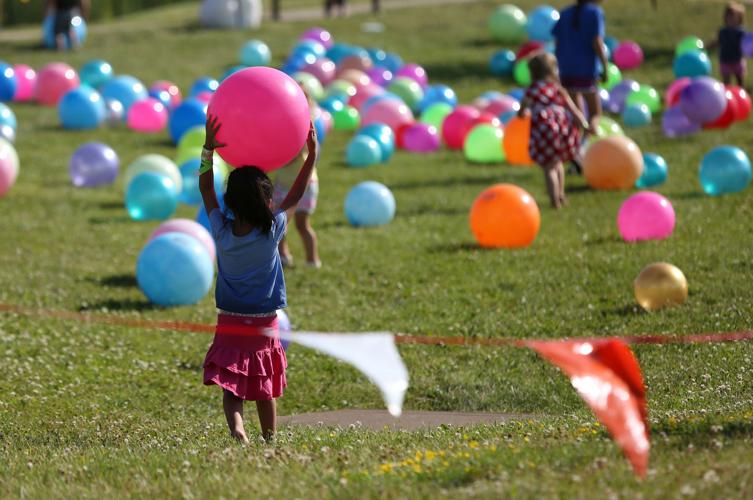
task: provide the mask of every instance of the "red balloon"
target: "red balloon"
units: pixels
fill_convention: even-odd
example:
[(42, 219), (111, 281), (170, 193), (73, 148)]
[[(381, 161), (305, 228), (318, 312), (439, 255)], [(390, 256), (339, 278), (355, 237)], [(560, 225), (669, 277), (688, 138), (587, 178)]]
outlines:
[(396, 147), (400, 149), (404, 149), (404, 142), (405, 132), (413, 125), (409, 123), (410, 124), (404, 124), (399, 127), (395, 133), (396, 143)]
[(490, 124), (498, 128), (502, 128), (502, 124), (498, 117), (491, 113), (486, 112), (482, 112), (473, 122), (473, 123), (469, 130), (479, 124)]
[(734, 96), (732, 91), (726, 89), (725, 93), (725, 97), (727, 104), (724, 111), (720, 117), (714, 121), (703, 125), (703, 129), (724, 129), (729, 127), (735, 120), (735, 109), (739, 106)]
[(746, 120), (749, 116), (753, 107), (750, 96), (745, 89), (737, 86), (728, 86), (727, 88), (733, 95), (738, 105), (736, 111), (735, 120), (738, 121)]
[(544, 49), (545, 47), (544, 43), (537, 41), (528, 41), (521, 46), (516, 55), (516, 60), (522, 59), (532, 54), (533, 53)]

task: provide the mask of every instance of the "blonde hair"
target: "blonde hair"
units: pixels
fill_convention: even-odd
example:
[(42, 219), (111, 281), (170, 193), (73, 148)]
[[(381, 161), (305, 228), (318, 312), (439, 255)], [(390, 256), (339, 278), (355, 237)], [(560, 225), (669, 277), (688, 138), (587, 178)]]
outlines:
[(745, 7), (741, 3), (737, 2), (728, 2), (725, 8), (724, 15), (725, 17), (731, 14), (738, 15), (741, 25), (744, 20), (745, 14)]
[(529, 58), (528, 65), (531, 75), (532, 81), (537, 81), (556, 76), (558, 69), (557, 60), (555, 56), (548, 52), (538, 52)]

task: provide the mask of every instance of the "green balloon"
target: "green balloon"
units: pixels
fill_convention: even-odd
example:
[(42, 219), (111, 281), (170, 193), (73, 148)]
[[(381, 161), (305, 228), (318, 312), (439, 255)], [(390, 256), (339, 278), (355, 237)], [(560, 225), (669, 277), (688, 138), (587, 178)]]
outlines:
[(418, 106), (424, 95), (423, 90), (419, 84), (413, 79), (406, 77), (398, 77), (392, 81), (387, 90), (401, 98), (410, 109), (415, 112), (418, 108)]
[(463, 148), (465, 157), (468, 161), (476, 163), (501, 163), (505, 161), (505, 155), (503, 147), (503, 130), (490, 124), (479, 124), (474, 127), (466, 137)]
[(186, 149), (194, 149), (203, 147), (205, 140), (205, 125), (198, 125), (191, 128), (182, 135), (177, 145), (177, 152), (180, 156), (181, 152)]
[(515, 63), (513, 71), (513, 75), (515, 82), (519, 85), (523, 87), (527, 87), (531, 85), (532, 79), (529, 68), (527, 59), (521, 59)]
[(420, 122), (434, 126), (437, 130), (441, 130), (444, 119), (453, 111), (453, 107), (447, 103), (443, 102), (437, 102), (426, 108), (420, 117)]
[(527, 20), (525, 13), (517, 7), (509, 4), (500, 6), (493, 12), (489, 19), (489, 27), (492, 37), (496, 40), (508, 43), (519, 43), (525, 40), (527, 36), (526, 28)]
[(360, 116), (357, 110), (351, 106), (344, 106), (342, 109), (334, 113), (333, 117), (334, 127), (335, 130), (356, 130), (360, 123)]
[(617, 66), (613, 63), (609, 63), (607, 70), (607, 81), (604, 86), (609, 90), (616, 85), (622, 81), (622, 76), (621, 72)]
[(318, 79), (309, 73), (300, 72), (293, 75), (294, 80), (297, 82), (310, 98), (316, 101), (322, 100), (325, 94), (322, 86)]
[(699, 51), (704, 52), (704, 42), (700, 38), (693, 36), (689, 36), (684, 38), (680, 41), (676, 47), (675, 51), (675, 55), (678, 56), (688, 52), (695, 51)]
[(644, 104), (648, 107), (651, 113), (658, 113), (661, 109), (661, 98), (658, 92), (652, 87), (648, 85), (640, 85), (639, 89), (631, 92), (628, 96), (625, 103), (626, 106)]
[[(179, 167), (189, 160), (201, 157), (202, 147), (195, 147), (191, 148), (185, 148), (181, 150), (178, 150), (175, 160), (175, 164)], [(223, 172), (223, 176), (226, 177), (229, 172), (229, 167), (225, 161), (220, 157), (215, 150), (213, 157), (213, 167)]]
[(351, 83), (347, 81), (343, 80), (335, 80), (327, 87), (325, 97), (339, 96), (352, 97), (356, 94), (356, 87)]
[(620, 125), (612, 119), (606, 116), (602, 115), (599, 119), (596, 132), (597, 137), (604, 138), (614, 136), (623, 136), (624, 132)]
[(180, 193), (182, 189), (182, 177), (175, 163), (163, 155), (155, 154), (148, 154), (139, 157), (132, 162), (127, 168), (124, 175), (124, 185), (127, 191), (128, 186), (133, 178), (139, 174), (145, 172), (152, 172), (164, 175), (170, 178), (175, 184), (177, 192)]

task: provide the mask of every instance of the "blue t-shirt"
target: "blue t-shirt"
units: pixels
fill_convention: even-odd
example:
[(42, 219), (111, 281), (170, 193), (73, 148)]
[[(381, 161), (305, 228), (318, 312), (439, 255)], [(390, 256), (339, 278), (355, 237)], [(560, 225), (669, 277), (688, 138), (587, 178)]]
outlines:
[(718, 36), (719, 50), (720, 48), (719, 58), (721, 63), (738, 63), (743, 59), (742, 48), (742, 40), (745, 35), (745, 30), (739, 27), (735, 28), (725, 27), (719, 30)]
[(209, 216), (211, 232), (216, 244), (217, 252), (218, 272), (215, 297), (217, 307), (222, 310), (244, 314), (270, 313), (287, 306), (285, 282), (278, 250), (278, 245), (285, 233), (287, 218), (284, 211), (275, 214), (274, 222), (270, 234), (264, 234), (255, 229), (249, 234), (242, 236), (234, 236), (232, 229), (232, 221), (224, 216), (220, 209), (214, 209)]
[(560, 13), (560, 18), (552, 30), (552, 34), (556, 40), (556, 49), (555, 53), (559, 64), (560, 75), (564, 77), (587, 78), (597, 79), (599, 75), (599, 62), (597, 54), (593, 46), (594, 38), (605, 36), (605, 22), (603, 10), (595, 4), (589, 3), (581, 6), (576, 27), (574, 20), (578, 6), (572, 6), (565, 9)]

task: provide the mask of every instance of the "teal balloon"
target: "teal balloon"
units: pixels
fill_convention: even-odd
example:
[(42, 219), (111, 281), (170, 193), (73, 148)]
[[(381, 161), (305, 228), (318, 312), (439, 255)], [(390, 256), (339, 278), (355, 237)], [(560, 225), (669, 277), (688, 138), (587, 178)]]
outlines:
[(0, 101), (0, 126), (6, 125), (12, 128), (15, 132), (17, 128), (17, 119), (15, 114), (10, 107)]
[(700, 182), (703, 189), (707, 194), (714, 196), (742, 191), (749, 185), (753, 176), (749, 158), (741, 149), (731, 146), (720, 146), (707, 153), (702, 161), (700, 169)]
[(110, 81), (114, 75), (112, 66), (106, 61), (99, 59), (95, 59), (89, 61), (83, 65), (79, 73), (79, 76), (81, 83), (96, 89), (101, 87)]
[(345, 215), (350, 224), (357, 227), (366, 227), (383, 225), (388, 223), (394, 218), (396, 207), (394, 195), (387, 187), (380, 183), (373, 181), (366, 181), (355, 186), (347, 195), (344, 206)]
[(166, 220), (176, 211), (178, 200), (175, 183), (167, 176), (151, 172), (143, 172), (134, 177), (127, 187), (125, 201), (127, 210), (131, 218), (138, 221), (151, 220)]
[(125, 75), (114, 77), (110, 80), (102, 87), (101, 92), (103, 98), (108, 99), (113, 99), (119, 101), (122, 105), (126, 114), (131, 106), (136, 102), (144, 99), (148, 97), (148, 93), (143, 84), (137, 79), (131, 76)]
[(374, 139), (370, 137), (362, 135), (357, 135), (351, 140), (346, 149), (346, 161), (349, 166), (358, 167), (366, 167), (381, 162), (381, 150), (378, 142)]
[(673, 70), (676, 78), (687, 77), (693, 78), (697, 77), (710, 75), (712, 69), (711, 62), (707, 54), (701, 51), (689, 51), (679, 55), (674, 59), (673, 66)]
[(259, 40), (250, 40), (242, 46), (239, 52), (239, 60), (242, 65), (253, 67), (254, 66), (268, 66), (271, 60), (271, 53), (267, 44)]
[(535, 41), (548, 42), (553, 40), (552, 30), (557, 23), (560, 17), (559, 12), (554, 8), (548, 5), (544, 5), (536, 8), (529, 13), (527, 20), (526, 29), (529, 40)]
[(378, 123), (374, 123), (365, 126), (358, 131), (356, 135), (361, 135), (373, 138), (379, 144), (380, 150), (380, 162), (384, 163), (390, 159), (394, 152), (396, 139), (393, 130), (387, 125)]
[(648, 153), (643, 153), (644, 167), (641, 177), (636, 182), (635, 186), (638, 188), (646, 188), (660, 185), (664, 183), (668, 176), (668, 166), (664, 158), (656, 154)]
[(63, 96), (58, 104), (58, 111), (60, 122), (64, 128), (81, 130), (97, 128), (104, 120), (106, 110), (104, 100), (97, 91), (87, 86), (81, 86), (77, 88), (69, 91)]
[(646, 126), (651, 123), (651, 112), (646, 104), (632, 104), (627, 106), (623, 112), (622, 117), (625, 125), (633, 128)]
[[(180, 165), (179, 169), (182, 180), (182, 190), (178, 197), (178, 201), (185, 204), (192, 205), (198, 205), (203, 202), (199, 187), (199, 170), (201, 161), (200, 158), (191, 158)], [(225, 190), (224, 181), (223, 177), (220, 171), (215, 167), (213, 171), (214, 184), (215, 192), (218, 198), (222, 196)]]
[(495, 52), (490, 59), (489, 65), (491, 73), (496, 76), (511, 77), (513, 73), (513, 69), (516, 61), (516, 56), (514, 52), (508, 49), (502, 49), (502, 50)]

